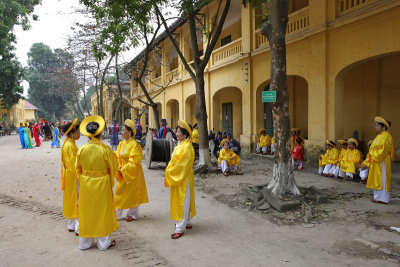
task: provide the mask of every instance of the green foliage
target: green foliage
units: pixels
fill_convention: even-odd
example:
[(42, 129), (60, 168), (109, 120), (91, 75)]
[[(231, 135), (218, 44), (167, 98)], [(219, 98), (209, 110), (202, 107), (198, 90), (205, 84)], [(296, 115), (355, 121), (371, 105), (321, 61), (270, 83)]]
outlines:
[[(39, 4), (42, 0), (1, 0), (0, 3), (0, 85), (0, 93), (2, 100), (2, 106), (7, 109), (11, 108), (13, 104), (17, 103), (22, 96), (23, 92), (23, 88), (20, 84), (24, 74), (23, 69), (18, 61), (17, 61), (13, 52), (15, 49), (14, 45), (16, 41), (15, 36), (13, 32), (14, 26), (19, 25), (25, 30), (30, 29), (29, 20), (29, 15), (33, 12), (35, 5)], [(37, 16), (33, 14), (32, 18), (37, 21)]]
[(63, 63), (63, 60), (69, 55), (64, 51), (58, 48), (53, 52), (50, 47), (42, 43), (34, 43), (32, 46), (28, 54), (28, 65), (26, 77), (29, 83), (29, 88), (28, 92), (29, 98), (29, 102), (39, 107), (39, 116), (44, 118), (47, 120), (52, 119), (53, 112), (57, 118), (61, 117), (64, 113), (69, 97), (69, 92), (64, 89), (63, 84), (59, 82), (59, 80), (54, 78), (55, 73)]

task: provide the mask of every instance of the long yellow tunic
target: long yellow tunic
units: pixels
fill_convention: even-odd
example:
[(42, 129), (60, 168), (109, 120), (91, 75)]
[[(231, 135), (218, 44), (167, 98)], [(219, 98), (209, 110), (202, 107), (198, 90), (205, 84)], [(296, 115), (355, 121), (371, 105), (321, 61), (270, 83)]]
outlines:
[(336, 162), (338, 162), (337, 161), (339, 157), (339, 150), (335, 147), (331, 148), (333, 149), (327, 149), (325, 155), (323, 155), (321, 160), (319, 160), (319, 165), (320, 167), (328, 164), (332, 164)]
[(80, 237), (102, 237), (107, 236), (119, 228), (116, 216), (113, 193), (114, 177), (117, 167), (117, 161), (113, 150), (98, 140), (91, 140), (89, 143), (83, 146), (78, 150), (76, 162), (76, 169), (80, 186), (79, 197), (79, 231)]
[(171, 220), (182, 221), (184, 203), (186, 192), (188, 179), (189, 179), (190, 195), (190, 205), (191, 219), (196, 215), (194, 185), (194, 173), (193, 169), (194, 157), (194, 150), (190, 139), (188, 138), (181, 142), (175, 147), (169, 163), (165, 171), (165, 179), (164, 183), (166, 187), (171, 187), (170, 204), (171, 207), (170, 216)]
[[(236, 153), (229, 149), (221, 149), (219, 153), (218, 161), (218, 165), (219, 163), (220, 165), (222, 160), (226, 160), (229, 167), (230, 166), (234, 165), (238, 166), (240, 162), (240, 158)], [(231, 159), (232, 155), (235, 158)]]
[(344, 155), (340, 162), (340, 168), (343, 172), (350, 173), (355, 173), (356, 169), (355, 167), (362, 162), (362, 153), (357, 149), (352, 149), (354, 150), (347, 149), (347, 151)]
[(271, 142), (272, 142), (271, 138), (267, 133), (264, 137), (264, 135), (261, 135), (258, 143), (259, 147), (261, 148), (265, 146), (271, 147), (269, 146), (271, 146)]
[(385, 163), (386, 179), (386, 191), (390, 191), (391, 175), (391, 163), (393, 156), (393, 143), (391, 134), (387, 131), (383, 131), (376, 136), (370, 148), (365, 161), (364, 160), (363, 165), (369, 167), (369, 173), (366, 187), (376, 190), (382, 190), (382, 161), (386, 162)]
[(61, 152), (61, 159), (65, 170), (63, 173), (63, 177), (61, 177), (61, 185), (63, 192), (63, 215), (68, 219), (73, 219), (78, 218), (78, 205), (77, 180), (77, 176), (75, 166), (78, 149), (73, 139), (67, 138), (64, 143)]
[(195, 143), (199, 143), (199, 134), (197, 129), (194, 129), (192, 133), (192, 142)]
[(132, 137), (119, 143), (116, 154), (118, 165), (121, 170), (122, 176), (117, 170), (116, 175), (118, 182), (115, 193), (115, 205), (117, 209), (126, 209), (136, 207), (143, 203), (148, 203), (148, 198), (146, 184), (142, 167), (141, 162), (143, 155), (142, 149), (139, 143)]

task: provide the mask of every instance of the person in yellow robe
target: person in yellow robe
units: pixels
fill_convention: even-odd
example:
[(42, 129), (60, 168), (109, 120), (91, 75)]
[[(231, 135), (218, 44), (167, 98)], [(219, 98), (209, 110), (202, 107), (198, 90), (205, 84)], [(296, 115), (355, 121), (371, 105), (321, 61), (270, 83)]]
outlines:
[(373, 202), (378, 203), (388, 204), (390, 200), (391, 171), (391, 162), (394, 156), (393, 140), (391, 135), (388, 130), (391, 125), (390, 122), (381, 117), (375, 117), (375, 129), (377, 134), (370, 148), (366, 158), (361, 167), (361, 171), (369, 167), (369, 172), (366, 187), (374, 190)]
[(192, 136), (192, 143), (196, 143), (197, 145), (199, 142), (199, 138), (198, 125), (196, 122), (193, 127)]
[(235, 171), (235, 174), (239, 175), (243, 174), (238, 170), (238, 166), (240, 162), (240, 157), (234, 152), (230, 149), (229, 150), (230, 144), (230, 143), (229, 139), (223, 139), (220, 144), (222, 148), (219, 153), (218, 161), (219, 169), (220, 167), (224, 176), (228, 176), (228, 172), (231, 171)]
[(90, 141), (78, 150), (76, 162), (76, 168), (79, 185), (79, 200), (78, 204), (79, 210), (79, 249), (86, 250), (93, 246), (94, 238), (97, 238), (97, 247), (101, 250), (106, 250), (110, 247), (115, 245), (115, 240), (111, 240), (110, 235), (119, 228), (116, 216), (113, 191), (114, 182), (114, 178), (117, 168), (117, 161), (114, 152), (111, 148), (100, 141), (100, 137), (105, 125), (104, 119), (97, 115), (92, 115), (84, 119), (79, 127), (82, 134), (89, 137)]
[(190, 126), (183, 120), (179, 120), (176, 129), (176, 133), (179, 144), (175, 147), (168, 165), (165, 170), (165, 178), (164, 183), (165, 187), (170, 187), (170, 218), (176, 221), (175, 229), (175, 233), (171, 235), (171, 239), (177, 239), (184, 235), (185, 229), (192, 229), (191, 219), (196, 215), (194, 187), (194, 173), (193, 169), (194, 157), (194, 151), (191, 140), (192, 130)]
[(122, 214), (124, 209), (129, 209), (127, 213), (126, 221), (130, 222), (139, 218), (139, 206), (144, 203), (148, 203), (148, 198), (146, 184), (141, 163), (143, 156), (142, 148), (139, 143), (135, 140), (136, 130), (134, 122), (128, 118), (122, 128), (122, 136), (125, 140), (119, 143), (118, 147), (115, 154), (118, 162), (118, 167), (116, 175), (116, 178), (118, 182), (115, 192), (115, 201), (117, 220), (121, 219)]
[(75, 142), (77, 140), (80, 138), (80, 134), (78, 122), (78, 119), (74, 119), (73, 121), (68, 123), (63, 126), (63, 131), (66, 137), (61, 150), (61, 190), (63, 190), (63, 215), (68, 221), (68, 228), (69, 232), (75, 232), (76, 235), (79, 235), (78, 202), (77, 177), (75, 168), (76, 158), (78, 148)]
[(348, 141), (348, 148), (346, 152), (340, 162), (340, 169), (339, 176), (343, 178), (347, 178), (348, 180), (352, 181), (357, 170), (362, 161), (363, 156), (361, 152), (357, 149), (358, 145), (358, 141), (357, 140), (353, 138), (349, 138)]
[[(361, 169), (361, 165), (360, 167), (360, 171), (359, 175), (361, 180), (360, 179), (360, 183), (362, 183), (366, 184), (368, 176), (369, 170), (369, 168), (367, 168)], [(367, 146), (368, 144), (368, 151), (373, 142), (373, 140), (369, 140)]]
[(328, 176), (329, 172), (329, 171), (334, 163), (338, 160), (340, 151), (336, 148), (336, 144), (332, 141), (328, 140), (326, 140), (326, 152), (324, 155), (320, 155), (319, 162), (319, 168), (318, 173), (323, 176)]
[(345, 154), (347, 151), (348, 144), (347, 139), (338, 140), (339, 145), (340, 143), (341, 148), (338, 159), (335, 163), (333, 163), (331, 168), (330, 168), (328, 176), (332, 178), (333, 177), (337, 177), (339, 176), (340, 168), (340, 163), (343, 158), (344, 158)]
[(265, 128), (264, 128), (259, 131), (260, 137), (258, 143), (257, 142), (256, 154), (260, 154), (262, 150), (263, 155), (267, 155), (269, 149), (270, 151), (271, 149), (271, 138), (267, 133)]

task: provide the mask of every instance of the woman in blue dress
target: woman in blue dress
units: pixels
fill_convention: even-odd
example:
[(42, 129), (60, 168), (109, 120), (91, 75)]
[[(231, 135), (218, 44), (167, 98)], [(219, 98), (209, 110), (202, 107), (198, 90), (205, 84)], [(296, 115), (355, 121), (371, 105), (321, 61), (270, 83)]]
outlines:
[(119, 132), (119, 127), (116, 120), (115, 121), (114, 119), (113, 124), (109, 129), (110, 139), (110, 145), (114, 151), (116, 150), (119, 144), (119, 140), (118, 136)]
[(24, 136), (24, 141), (25, 147), (26, 149), (30, 149), (33, 148), (31, 140), (31, 136), (30, 131), (28, 127), (29, 125), (29, 123), (25, 123), (25, 127), (23, 132)]
[(58, 148), (60, 148), (60, 136), (59, 131), (57, 125), (58, 127), (59, 122), (56, 122), (54, 125), (54, 139), (52, 143), (51, 142), (51, 147), (52, 149), (55, 145)]
[(23, 149), (25, 148), (24, 135), (24, 130), (23, 123), (20, 123), (20, 127), (18, 129), (18, 133), (20, 138), (21, 148)]

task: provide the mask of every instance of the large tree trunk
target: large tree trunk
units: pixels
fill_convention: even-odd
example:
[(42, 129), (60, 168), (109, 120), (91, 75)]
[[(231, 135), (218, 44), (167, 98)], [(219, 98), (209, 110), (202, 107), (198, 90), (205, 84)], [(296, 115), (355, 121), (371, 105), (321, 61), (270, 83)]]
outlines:
[(160, 128), (160, 123), (159, 114), (157, 108), (157, 104), (153, 104), (155, 105), (151, 105), (153, 112), (155, 122), (156, 126), (156, 129), (159, 130)]
[(289, 0), (270, 0), (270, 14), (268, 20), (262, 29), (262, 34), (266, 36), (270, 46), (271, 68), (271, 77), (270, 88), (278, 93), (276, 101), (273, 105), (272, 111), (274, 124), (274, 132), (276, 148), (274, 163), (273, 178), (268, 187), (273, 193), (280, 198), (286, 194), (291, 194), (295, 196), (302, 194), (295, 183), (290, 154), (290, 135), (289, 98), (287, 85), (286, 66), (286, 54), (285, 37), (288, 18), (288, 14)]
[(197, 120), (198, 124), (199, 138), (199, 161), (198, 166), (211, 166), (210, 152), (209, 154), (208, 132), (207, 119), (208, 117), (206, 107), (205, 93), (204, 86), (204, 73), (199, 71), (196, 75), (196, 79), (194, 80), (196, 89), (196, 97), (195, 116)]

